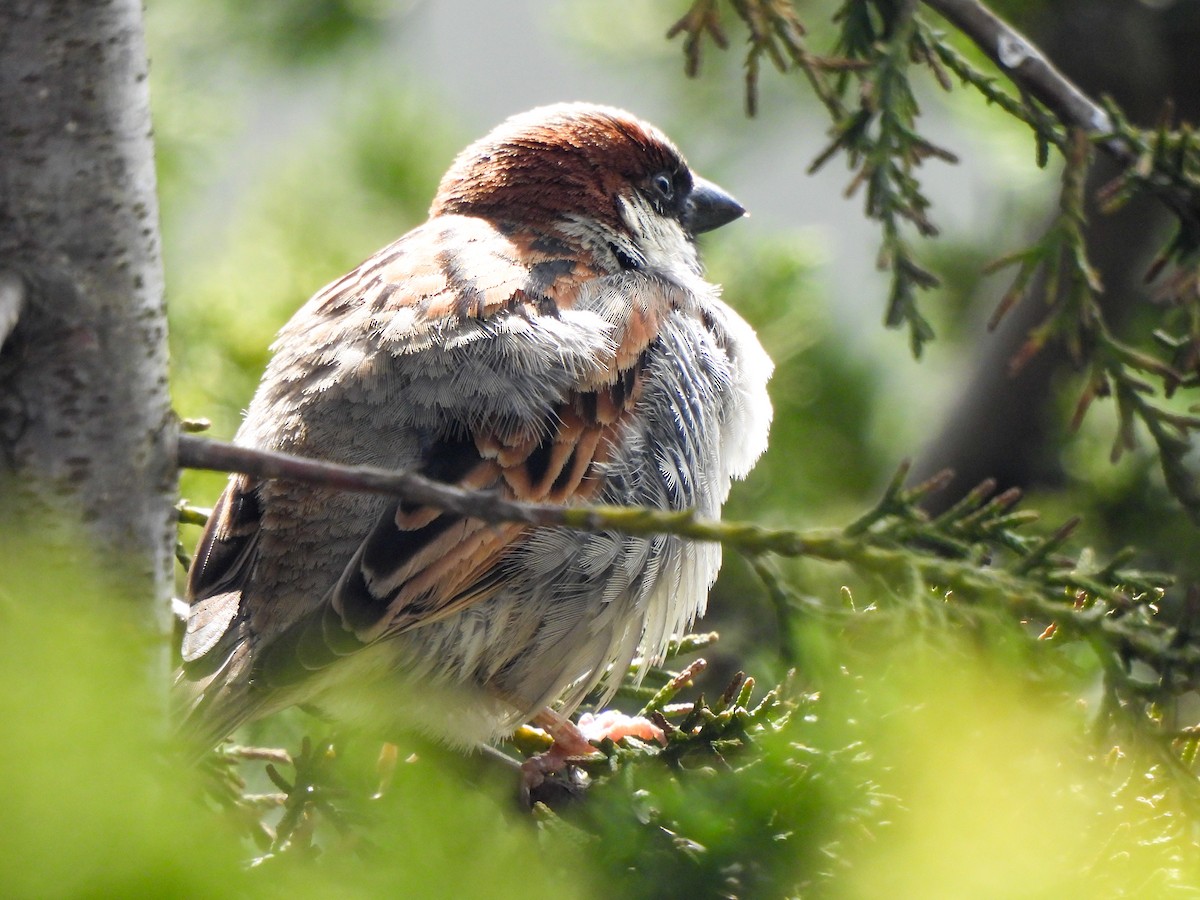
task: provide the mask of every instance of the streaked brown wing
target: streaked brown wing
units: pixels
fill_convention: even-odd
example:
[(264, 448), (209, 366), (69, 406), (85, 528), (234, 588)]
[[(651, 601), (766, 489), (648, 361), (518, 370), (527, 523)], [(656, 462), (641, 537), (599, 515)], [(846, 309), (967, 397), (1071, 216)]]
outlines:
[[(378, 521), (346, 569), (325, 605), (264, 651), (258, 668), (265, 682), (280, 688), (386, 635), (399, 633), (443, 619), (487, 598), (504, 586), (503, 561), (505, 554), (526, 535), (528, 527), (516, 524), (492, 525), (428, 507), (413, 507), (400, 502)], [(541, 502), (571, 503), (588, 502), (600, 484), (596, 469), (609, 457), (615, 436), (638, 393), (636, 370), (631, 370), (609, 386), (573, 395), (550, 416), (558, 425), (542, 442), (504, 443), (491, 434), (477, 434), (469, 444), (474, 464), (455, 482), (465, 488), (494, 490), (509, 498)]]
[(184, 663), (194, 663), (214, 650), (238, 614), (242, 587), (251, 572), (256, 554), (262, 510), (258, 499), (257, 484), (246, 476), (239, 475), (233, 477), (214, 507), (198, 544), (188, 579), (187, 591), (190, 607), (181, 649)]

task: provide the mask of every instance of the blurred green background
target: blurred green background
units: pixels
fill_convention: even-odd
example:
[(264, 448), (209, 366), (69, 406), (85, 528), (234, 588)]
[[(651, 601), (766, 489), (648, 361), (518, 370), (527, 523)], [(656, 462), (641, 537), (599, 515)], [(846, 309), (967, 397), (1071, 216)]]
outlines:
[[(274, 333), (310, 294), (422, 220), (439, 177), (457, 150), (508, 115), (548, 101), (583, 99), (627, 107), (667, 130), (698, 170), (739, 196), (752, 217), (705, 239), (709, 275), (758, 330), (778, 366), (771, 388), (776, 411), (770, 453), (732, 498), (727, 517), (794, 526), (845, 524), (866, 506), (904, 457), (928, 472), (946, 463), (1025, 486), (1050, 519), (1083, 513), (1085, 541), (1102, 553), (1135, 542), (1150, 563), (1190, 575), (1197, 562), (1196, 533), (1166, 496), (1152, 455), (1140, 450), (1111, 466), (1112, 411), (1100, 404), (1075, 436), (1064, 430), (1078, 385), (1053, 359), (1018, 383), (987, 377), (1004, 369), (1003, 340), (982, 327), (1005, 282), (978, 275), (983, 262), (1020, 246), (1055, 210), (1058, 172), (1037, 170), (1027, 131), (963, 92), (923, 94), (929, 134), (962, 156), (960, 167), (931, 163), (924, 173), (943, 238), (918, 248), (945, 283), (925, 301), (940, 338), (918, 364), (904, 336), (881, 327), (887, 281), (874, 268), (879, 235), (843, 191), (848, 176), (837, 162), (810, 178), (804, 171), (825, 140), (826, 121), (797, 78), (764, 73), (758, 119), (743, 116), (741, 52), (707, 56), (700, 80), (684, 79), (680, 49), (663, 35), (688, 4), (639, 0), (428, 0), (151, 0), (146, 8), (170, 316), (173, 396), (180, 416), (211, 418), (214, 437), (232, 437), (265, 364)], [(511, 783), (427, 746), (399, 775), (352, 840), (331, 832), (323, 858), (244, 862), (255, 854), (238, 825), (216, 813), (190, 771), (161, 761), (157, 695), (125, 628), (101, 604), (84, 610), (62, 598), (90, 592), (84, 573), (73, 590), (47, 592), (38, 574), (63, 567), (14, 545), (0, 568), (30, 573), (0, 592), (0, 678), (24, 688), (0, 695), (0, 891), (6, 896), (532, 896), (787, 896), (791, 892), (852, 897), (1154, 896), (1165, 886), (1200, 885), (1196, 861), (1168, 840), (1180, 813), (1123, 795), (1121, 763), (1085, 739), (1093, 672), (1068, 660), (1032, 658), (1007, 625), (962, 642), (903, 621), (866, 619), (852, 634), (813, 621), (782, 622), (747, 564), (730, 557), (704, 623), (723, 632), (708, 693), (737, 667), (772, 685), (793, 665), (812, 702), (765, 745), (755, 776), (733, 780), (714, 772), (680, 782), (642, 772), (589, 798), (588, 829), (536, 827), (511, 804)], [(1166, 94), (1195, 104), (1186, 64), (1197, 3), (1011, 1), (993, 4), (1032, 32), (1092, 92), (1108, 91), (1146, 120)], [(1099, 233), (1107, 276), (1130, 328), (1139, 328), (1134, 272), (1160, 224), (1144, 209)], [(876, 589), (842, 570), (792, 562), (783, 567), (789, 584), (826, 602), (846, 584), (863, 609)], [(224, 479), (188, 472), (182, 494), (201, 507), (213, 502)], [(799, 2), (817, 47), (828, 35), (833, 2)], [(366, 749), (348, 768), (366, 782), (374, 771)], [(1088, 845), (1097, 833), (1118, 836), (1119, 847)]]

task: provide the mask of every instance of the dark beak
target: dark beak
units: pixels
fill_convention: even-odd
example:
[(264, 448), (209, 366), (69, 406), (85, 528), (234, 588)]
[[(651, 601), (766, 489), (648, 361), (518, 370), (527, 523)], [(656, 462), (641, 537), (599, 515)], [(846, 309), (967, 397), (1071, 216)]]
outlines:
[(694, 177), (693, 187), (689, 196), (683, 224), (693, 235), (713, 230), (729, 223), (745, 215), (746, 209), (731, 196), (714, 184), (700, 177)]

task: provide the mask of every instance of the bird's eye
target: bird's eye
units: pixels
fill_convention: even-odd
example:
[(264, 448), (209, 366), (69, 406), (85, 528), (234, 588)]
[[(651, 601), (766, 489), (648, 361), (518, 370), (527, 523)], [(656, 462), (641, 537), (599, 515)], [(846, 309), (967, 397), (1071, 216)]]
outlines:
[(665, 173), (660, 173), (653, 178), (652, 183), (655, 189), (664, 200), (672, 200), (674, 193), (674, 185), (670, 176)]

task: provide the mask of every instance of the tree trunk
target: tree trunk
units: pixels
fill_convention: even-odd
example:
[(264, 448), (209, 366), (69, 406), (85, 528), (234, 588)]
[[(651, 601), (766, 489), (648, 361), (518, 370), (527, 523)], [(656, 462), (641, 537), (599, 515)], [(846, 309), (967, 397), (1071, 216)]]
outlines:
[(172, 571), (175, 430), (168, 400), (166, 327), (145, 49), (140, 0), (4, 0), (0, 5), (0, 530), (35, 527), (48, 539), (110, 576), (97, 581), (144, 605), (144, 622), (162, 624)]

